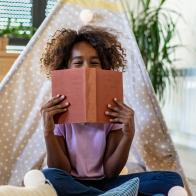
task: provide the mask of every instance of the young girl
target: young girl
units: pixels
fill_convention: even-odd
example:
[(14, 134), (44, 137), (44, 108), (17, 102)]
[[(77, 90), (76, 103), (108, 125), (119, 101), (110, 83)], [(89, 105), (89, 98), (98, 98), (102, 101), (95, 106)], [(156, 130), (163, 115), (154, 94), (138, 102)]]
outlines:
[[(112, 103), (108, 103), (108, 110), (104, 113), (110, 117), (110, 123), (100, 124), (102, 123), (87, 123), (83, 124), (77, 123), (55, 125), (53, 119), (55, 114), (64, 112), (68, 112), (72, 104), (67, 101), (64, 105), (61, 101), (70, 99), (64, 95), (57, 95), (50, 99), (47, 103), (42, 106), (41, 111), (44, 123), (44, 134), (47, 151), (47, 159), (48, 169), (44, 169), (43, 172), (46, 177), (53, 185), (59, 196), (74, 195), (98, 195), (118, 186), (135, 177), (138, 177), (140, 181), (139, 190), (139, 195), (152, 195), (157, 193), (161, 193), (167, 195), (169, 189), (175, 185), (183, 186), (181, 178), (177, 173), (171, 172), (147, 172), (118, 176), (125, 165), (128, 158), (129, 152), (134, 135), (134, 111), (121, 100), (114, 99)], [(115, 70), (124, 69), (126, 65), (125, 52), (115, 35), (108, 30), (99, 27), (83, 26), (78, 32), (70, 29), (63, 29), (56, 32), (52, 39), (48, 44), (41, 60), (45, 73), (50, 77), (51, 70), (87, 67), (91, 67), (110, 70)], [(77, 100), (80, 101), (80, 96)]]

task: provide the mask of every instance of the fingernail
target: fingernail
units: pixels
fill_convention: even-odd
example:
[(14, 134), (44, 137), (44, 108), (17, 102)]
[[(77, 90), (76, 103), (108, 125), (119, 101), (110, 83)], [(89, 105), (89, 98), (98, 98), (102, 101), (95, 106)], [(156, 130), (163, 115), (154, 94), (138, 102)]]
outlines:
[(60, 94), (57, 94), (56, 97), (60, 97)]
[(105, 114), (109, 114), (109, 112), (107, 111), (105, 111)]
[(69, 105), (68, 101), (67, 103), (66, 101), (65, 105)]
[(62, 99), (66, 97), (64, 96), (63, 94), (60, 98)]
[(114, 98), (115, 101), (117, 101), (117, 98)]
[(108, 103), (108, 107), (111, 107), (110, 103), (109, 105)]

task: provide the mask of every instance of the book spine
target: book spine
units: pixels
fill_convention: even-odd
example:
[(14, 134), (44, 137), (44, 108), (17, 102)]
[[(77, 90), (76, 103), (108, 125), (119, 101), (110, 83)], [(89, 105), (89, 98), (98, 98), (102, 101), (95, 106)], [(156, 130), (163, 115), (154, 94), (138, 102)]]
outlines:
[(96, 101), (97, 103), (96, 96), (96, 71), (95, 67), (93, 70), (92, 68), (90, 69), (87, 68), (86, 71), (86, 103), (86, 116), (87, 122), (96, 122), (97, 120), (97, 114)]

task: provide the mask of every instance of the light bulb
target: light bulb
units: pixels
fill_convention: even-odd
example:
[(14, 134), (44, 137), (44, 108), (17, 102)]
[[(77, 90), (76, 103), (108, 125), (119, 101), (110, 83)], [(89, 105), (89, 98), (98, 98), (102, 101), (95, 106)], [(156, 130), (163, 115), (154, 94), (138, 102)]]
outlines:
[(175, 186), (171, 188), (168, 193), (168, 196), (188, 196), (187, 192), (186, 191), (183, 187), (179, 186)]
[(24, 179), (24, 184), (27, 188), (27, 186), (30, 187), (36, 186), (39, 185), (45, 184), (45, 177), (43, 173), (39, 170), (31, 170), (25, 174)]
[(87, 24), (92, 21), (94, 15), (92, 11), (88, 9), (85, 9), (80, 12), (80, 17), (81, 21), (85, 24)]

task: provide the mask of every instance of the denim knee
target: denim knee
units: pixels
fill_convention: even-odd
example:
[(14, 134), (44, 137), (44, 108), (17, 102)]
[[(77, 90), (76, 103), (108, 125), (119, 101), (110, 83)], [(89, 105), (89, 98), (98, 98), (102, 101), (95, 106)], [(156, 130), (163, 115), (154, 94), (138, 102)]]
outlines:
[(47, 179), (51, 180), (52, 179), (58, 177), (65, 176), (69, 176), (69, 175), (66, 171), (56, 168), (45, 168), (47, 169), (43, 169), (42, 172), (46, 178)]
[(182, 178), (179, 173), (171, 171), (166, 171), (168, 172), (164, 172), (164, 176), (168, 178), (167, 179), (173, 182), (175, 186), (176, 185), (184, 187), (182, 186), (184, 186), (183, 183)]

